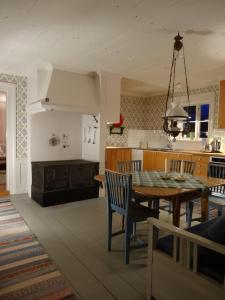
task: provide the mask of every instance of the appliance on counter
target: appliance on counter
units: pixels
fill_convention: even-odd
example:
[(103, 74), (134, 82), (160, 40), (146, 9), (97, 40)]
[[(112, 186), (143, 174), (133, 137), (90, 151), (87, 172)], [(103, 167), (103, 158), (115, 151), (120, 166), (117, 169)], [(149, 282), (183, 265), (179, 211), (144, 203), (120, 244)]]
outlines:
[(214, 163), (224, 165), (225, 163), (225, 157), (220, 156), (222, 157), (217, 156), (219, 157), (215, 156), (210, 156), (209, 161), (211, 162), (209, 163)]
[(212, 142), (211, 143), (211, 152), (217, 153), (221, 153), (220, 149), (221, 145), (221, 140), (217, 138), (214, 138)]

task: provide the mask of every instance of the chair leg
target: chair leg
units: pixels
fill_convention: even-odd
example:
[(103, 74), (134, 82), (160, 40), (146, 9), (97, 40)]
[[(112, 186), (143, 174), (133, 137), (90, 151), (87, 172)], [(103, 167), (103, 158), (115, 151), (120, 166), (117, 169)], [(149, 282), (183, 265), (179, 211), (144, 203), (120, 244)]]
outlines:
[(192, 217), (193, 212), (193, 208), (194, 204), (193, 201), (189, 201), (187, 202), (186, 203), (186, 221), (188, 224), (188, 228), (191, 227)]
[(152, 208), (152, 204), (153, 200), (152, 199), (148, 199), (148, 207), (151, 208)]
[(224, 215), (225, 213), (225, 207), (223, 206), (221, 210), (222, 215)]
[(125, 219), (124, 215), (122, 215), (121, 222), (121, 227), (123, 231), (124, 229), (124, 225)]
[(111, 247), (112, 233), (112, 211), (109, 210), (108, 215), (108, 251), (111, 251)]
[(219, 207), (218, 210), (218, 217), (221, 216), (222, 216), (222, 209), (223, 211), (222, 207)]
[(129, 264), (129, 261), (130, 247), (131, 232), (132, 228), (132, 223), (126, 221), (128, 220), (125, 220), (125, 221), (125, 263), (128, 264)]

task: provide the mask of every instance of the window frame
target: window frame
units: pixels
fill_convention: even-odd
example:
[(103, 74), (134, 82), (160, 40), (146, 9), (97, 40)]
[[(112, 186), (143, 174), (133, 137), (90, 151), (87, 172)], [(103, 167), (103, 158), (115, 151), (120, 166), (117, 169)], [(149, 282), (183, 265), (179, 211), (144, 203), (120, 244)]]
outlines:
[[(200, 116), (200, 105), (203, 104), (209, 104), (209, 108), (208, 127), (208, 137), (212, 136), (213, 129), (214, 115), (214, 107), (215, 97), (214, 93), (207, 93), (206, 95), (202, 94), (192, 95), (190, 98), (190, 106), (196, 106), (196, 117), (195, 136), (194, 138), (188, 137), (182, 137), (182, 135), (177, 136), (177, 140), (190, 141), (200, 141), (203, 139), (199, 137), (200, 133), (200, 121), (201, 123)], [(183, 97), (178, 97), (174, 98), (174, 102), (178, 103), (183, 107), (187, 106), (189, 105), (187, 101), (187, 96), (181, 96)]]

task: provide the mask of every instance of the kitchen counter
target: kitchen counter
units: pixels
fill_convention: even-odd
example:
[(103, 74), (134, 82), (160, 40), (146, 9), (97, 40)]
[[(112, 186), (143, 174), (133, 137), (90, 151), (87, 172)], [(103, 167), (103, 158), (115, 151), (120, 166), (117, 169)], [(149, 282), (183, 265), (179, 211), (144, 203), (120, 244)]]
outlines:
[(189, 150), (179, 149), (175, 150), (159, 148), (149, 148), (131, 147), (121, 147), (111, 146), (107, 146), (106, 149), (132, 149), (136, 150), (151, 151), (163, 152), (176, 153), (183, 153), (192, 154), (208, 156), (225, 156), (225, 153), (208, 152), (199, 150)]

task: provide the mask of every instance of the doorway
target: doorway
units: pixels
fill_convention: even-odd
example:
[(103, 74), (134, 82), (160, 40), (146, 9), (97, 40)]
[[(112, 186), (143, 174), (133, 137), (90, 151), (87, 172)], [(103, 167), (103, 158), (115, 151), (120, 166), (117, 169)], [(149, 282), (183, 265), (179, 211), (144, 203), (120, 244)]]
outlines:
[(0, 135), (0, 161), (3, 160), (2, 166), (0, 166), (0, 173), (3, 173), (1, 177), (3, 183), (2, 187), (0, 184), (0, 195), (5, 195), (9, 193), (11, 194), (15, 193), (16, 187), (16, 89), (15, 84), (3, 82), (0, 82), (0, 100), (2, 97), (2, 102), (0, 102), (0, 108), (3, 102), (2, 107), (6, 109), (2, 112), (2, 120), (3, 118), (2, 124), (3, 128), (2, 135), (2, 140)]
[(6, 93), (2, 91), (0, 91), (0, 193), (1, 193), (7, 190), (6, 185)]

